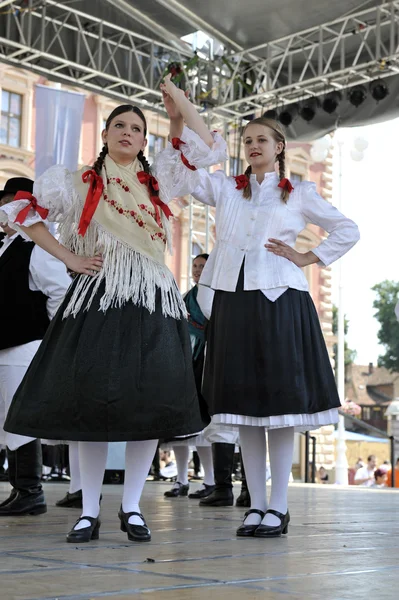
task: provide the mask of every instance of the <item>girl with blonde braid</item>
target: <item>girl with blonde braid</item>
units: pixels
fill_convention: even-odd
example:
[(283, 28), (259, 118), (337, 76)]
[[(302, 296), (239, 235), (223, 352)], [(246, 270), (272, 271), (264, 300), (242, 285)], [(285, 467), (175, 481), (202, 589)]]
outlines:
[[(337, 421), (340, 403), (329, 358), (317, 315), (302, 268), (312, 264), (327, 266), (345, 254), (359, 239), (358, 227), (317, 194), (315, 183), (302, 181), (293, 188), (285, 173), (286, 140), (282, 128), (275, 120), (259, 118), (248, 123), (243, 132), (245, 156), (249, 165), (244, 175), (229, 178), (222, 170), (211, 174), (202, 169), (196, 173), (198, 184), (193, 193), (196, 199), (216, 208), (217, 242), (203, 270), (199, 284), (215, 289), (215, 293), (207, 337), (207, 351), (202, 390), (215, 426), (238, 427), (251, 504), (244, 521), (237, 531), (237, 536), (279, 537), (288, 531), (289, 516), (287, 494), (293, 454), (294, 432), (314, 429)], [(305, 253), (297, 252), (294, 247), (298, 235), (310, 222), (330, 233), (318, 246)], [(266, 496), (266, 429), (268, 433), (272, 485), (269, 505)]]

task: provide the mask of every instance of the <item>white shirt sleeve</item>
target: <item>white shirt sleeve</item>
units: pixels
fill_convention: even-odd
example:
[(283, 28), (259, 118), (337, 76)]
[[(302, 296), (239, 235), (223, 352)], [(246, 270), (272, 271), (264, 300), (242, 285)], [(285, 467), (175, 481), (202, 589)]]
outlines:
[(328, 266), (341, 257), (353, 247), (360, 239), (359, 229), (355, 223), (346, 217), (317, 193), (315, 184), (311, 182), (301, 182), (301, 211), (307, 222), (317, 225), (326, 231), (329, 235), (322, 243), (311, 251), (320, 259), (321, 266)]
[(13, 229), (19, 230), (19, 226), (15, 222), (20, 212), (24, 209), (30, 208), (23, 223), (26, 228), (40, 222), (61, 222), (72, 206), (76, 199), (77, 194), (73, 185), (73, 175), (65, 167), (57, 165), (49, 168), (35, 181), (33, 189), (33, 194), (40, 208), (49, 211), (46, 213), (33, 207), (30, 199), (26, 199), (16, 200), (5, 205), (0, 208), (0, 221), (8, 222)]
[(60, 261), (36, 245), (31, 253), (29, 285), (31, 291), (40, 291), (47, 296), (47, 312), (50, 320), (53, 318), (71, 283), (71, 279), (67, 273), (65, 265)]
[(222, 193), (222, 189), (226, 184), (228, 178), (222, 169), (212, 173), (210, 173), (204, 169), (200, 169), (197, 173), (197, 186), (192, 190), (191, 195), (199, 202), (215, 207)]
[[(167, 203), (174, 198), (192, 193), (200, 181), (200, 172), (210, 166), (223, 163), (227, 157), (227, 145), (223, 138), (217, 133), (212, 134), (214, 138), (214, 143), (211, 149), (194, 131), (185, 126), (181, 138), (182, 143), (178, 151), (169, 142), (166, 149), (157, 154), (152, 166), (152, 170), (159, 183), (162, 200)], [(183, 159), (191, 165), (192, 169), (186, 165)]]

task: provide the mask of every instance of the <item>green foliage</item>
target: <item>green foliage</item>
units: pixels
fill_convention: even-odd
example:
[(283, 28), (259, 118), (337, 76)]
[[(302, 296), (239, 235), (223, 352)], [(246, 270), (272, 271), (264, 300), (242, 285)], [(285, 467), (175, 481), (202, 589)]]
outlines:
[(395, 313), (395, 307), (398, 299), (399, 287), (399, 282), (386, 280), (376, 285), (371, 289), (377, 294), (373, 304), (375, 311), (374, 315), (380, 325), (378, 336), (379, 343), (385, 348), (385, 354), (379, 356), (378, 365), (385, 367), (391, 371), (399, 371), (399, 325)]

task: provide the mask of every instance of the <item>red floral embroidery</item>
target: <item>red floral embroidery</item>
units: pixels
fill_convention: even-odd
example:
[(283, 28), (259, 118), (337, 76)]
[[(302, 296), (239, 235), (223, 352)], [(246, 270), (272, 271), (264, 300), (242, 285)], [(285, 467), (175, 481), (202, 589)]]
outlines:
[(249, 182), (249, 178), (244, 174), (240, 174), (242, 175), (235, 176), (234, 178), (236, 182), (236, 189), (239, 190), (246, 188)]
[[(166, 243), (166, 237), (164, 233), (160, 232), (152, 232), (151, 228), (147, 226), (146, 222), (143, 220), (141, 215), (135, 211), (126, 209), (115, 200), (109, 200), (107, 195), (104, 193), (104, 200), (111, 206), (120, 214), (128, 218), (132, 218), (138, 226), (145, 229), (149, 233), (151, 238), (153, 241), (161, 239), (165, 245)], [(148, 207), (143, 204), (139, 206), (143, 210), (155, 220), (155, 212)]]

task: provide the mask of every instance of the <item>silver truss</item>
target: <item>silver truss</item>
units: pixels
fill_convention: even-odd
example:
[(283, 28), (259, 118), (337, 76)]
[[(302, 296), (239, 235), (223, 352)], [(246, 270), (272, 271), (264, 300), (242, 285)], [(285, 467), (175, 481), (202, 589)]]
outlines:
[[(229, 60), (235, 66), (234, 75), (226, 87), (222, 90), (218, 108), (223, 112), (244, 117), (259, 109), (295, 102), (311, 96), (318, 96), (329, 91), (352, 87), (377, 78), (387, 77), (399, 72), (399, 1), (392, 1), (349, 15), (328, 23), (230, 55)], [(243, 79), (250, 77), (254, 80), (254, 93), (238, 97), (234, 89), (235, 79), (238, 75)], [(252, 58), (254, 54), (264, 56), (257, 63)]]
[[(388, 2), (247, 50), (240, 49), (229, 39), (222, 40), (226, 45), (225, 56), (195, 56), (192, 49), (162, 26), (154, 22), (123, 0), (106, 0), (153, 31), (153, 36), (145, 36), (76, 9), (70, 4), (52, 0), (30, 0), (22, 5), (16, 1), (0, 0), (0, 61), (41, 74), (50, 79), (62, 82), (119, 100), (129, 100), (153, 110), (163, 111), (159, 84), (170, 63), (178, 63), (182, 69), (181, 84), (191, 88), (193, 98), (218, 120), (225, 121), (244, 117), (266, 107), (287, 104), (336, 89), (346, 88), (380, 77), (386, 77), (399, 72), (399, 0)], [(179, 4), (173, 0), (169, 10), (178, 10)], [(193, 19), (193, 15), (185, 11), (184, 20)], [(169, 2), (156, 0), (167, 9)], [(210, 35), (217, 35), (217, 31), (211, 30)]]

